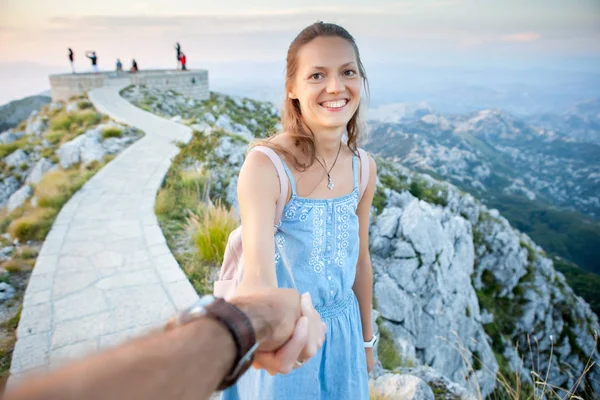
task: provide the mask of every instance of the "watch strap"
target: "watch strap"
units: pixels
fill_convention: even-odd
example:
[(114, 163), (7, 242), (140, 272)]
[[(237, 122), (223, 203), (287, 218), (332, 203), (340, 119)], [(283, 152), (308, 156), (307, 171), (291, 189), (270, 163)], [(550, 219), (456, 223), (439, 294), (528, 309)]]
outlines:
[(375, 333), (369, 342), (364, 342), (364, 347), (366, 348), (370, 348), (374, 347), (374, 346), (378, 339), (378, 337)]
[(222, 390), (234, 384), (241, 375), (248, 369), (252, 362), (254, 353), (257, 347), (256, 336), (254, 329), (247, 315), (236, 306), (227, 302), (222, 298), (216, 298), (213, 302), (206, 306), (205, 311), (207, 316), (211, 317), (221, 322), (230, 332), (234, 340), (236, 348), (236, 357), (233, 365), (230, 371), (223, 379), (216, 390)]

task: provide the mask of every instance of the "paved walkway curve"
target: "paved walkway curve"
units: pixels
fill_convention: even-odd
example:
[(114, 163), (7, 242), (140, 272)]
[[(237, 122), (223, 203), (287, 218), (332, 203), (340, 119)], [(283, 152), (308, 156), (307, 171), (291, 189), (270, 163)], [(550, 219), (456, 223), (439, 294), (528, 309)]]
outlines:
[(192, 304), (197, 295), (168, 248), (153, 211), (156, 194), (174, 156), (179, 151), (172, 141), (190, 141), (191, 129), (138, 109), (119, 95), (119, 87), (95, 89), (88, 96), (99, 111), (119, 121), (144, 130), (145, 136), (125, 150), (91, 179), (63, 207), (45, 241), (38, 257), (26, 291), (12, 360), (10, 386), (29, 371), (43, 371), (58, 365), (69, 359), (109, 346), (164, 322), (176, 310)]

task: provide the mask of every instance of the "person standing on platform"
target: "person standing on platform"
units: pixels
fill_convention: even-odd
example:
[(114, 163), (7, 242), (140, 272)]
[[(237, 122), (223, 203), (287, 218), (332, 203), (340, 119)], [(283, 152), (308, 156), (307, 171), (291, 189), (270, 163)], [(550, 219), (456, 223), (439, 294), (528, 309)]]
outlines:
[(179, 43), (180, 42), (177, 42), (175, 47), (176, 51), (177, 61), (177, 69), (180, 69), (181, 67), (181, 47)]
[(186, 57), (184, 53), (181, 53), (180, 61), (181, 63), (181, 68), (182, 70), (186, 70), (187, 69), (186, 66), (187, 61)]
[(74, 64), (74, 54), (71, 48), (68, 48), (69, 53), (68, 55), (70, 63), (72, 69), (72, 73), (75, 73)]
[(90, 52), (89, 50), (87, 53), (86, 51), (86, 57), (87, 57), (91, 60), (92, 64), (92, 70), (95, 72), (93, 73), (98, 73), (97, 60), (98, 58), (95, 51)]
[(117, 59), (116, 67), (116, 71), (118, 72), (122, 72), (122, 64), (120, 60), (121, 59)]
[(136, 73), (138, 71), (138, 67), (137, 63), (135, 59), (133, 59), (132, 62), (131, 72)]

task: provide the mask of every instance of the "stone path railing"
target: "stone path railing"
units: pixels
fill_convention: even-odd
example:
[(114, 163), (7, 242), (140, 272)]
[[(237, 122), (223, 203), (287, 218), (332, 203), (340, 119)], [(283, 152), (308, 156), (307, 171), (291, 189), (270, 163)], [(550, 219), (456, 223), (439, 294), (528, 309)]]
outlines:
[(137, 108), (120, 96), (118, 86), (90, 91), (89, 98), (97, 109), (114, 119), (143, 130), (146, 136), (125, 150), (84, 185), (62, 209), (44, 243), (27, 287), (12, 360), (10, 386), (27, 372), (48, 370), (67, 361), (115, 344), (165, 322), (175, 311), (193, 303), (197, 295), (168, 248), (153, 211), (156, 194), (174, 156), (180, 151), (172, 141), (189, 141), (192, 131), (184, 126), (161, 118)]

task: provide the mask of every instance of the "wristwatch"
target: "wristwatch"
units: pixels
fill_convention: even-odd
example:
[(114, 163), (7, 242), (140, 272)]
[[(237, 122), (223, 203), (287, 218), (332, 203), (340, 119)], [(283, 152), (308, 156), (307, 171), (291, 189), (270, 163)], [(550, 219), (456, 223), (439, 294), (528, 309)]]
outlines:
[(364, 342), (364, 348), (370, 348), (374, 347), (374, 346), (378, 339), (378, 336), (375, 334), (374, 334), (371, 340), (367, 342)]
[(234, 305), (227, 302), (222, 298), (216, 298), (211, 295), (205, 295), (189, 308), (180, 312), (170, 319), (166, 325), (165, 330), (170, 330), (177, 326), (183, 325), (203, 317), (213, 318), (227, 328), (234, 340), (236, 347), (236, 357), (233, 366), (229, 372), (220, 383), (216, 390), (223, 390), (234, 384), (245, 371), (249, 368), (252, 363), (254, 354), (258, 346), (256, 339), (256, 334), (248, 317), (244, 312)]

